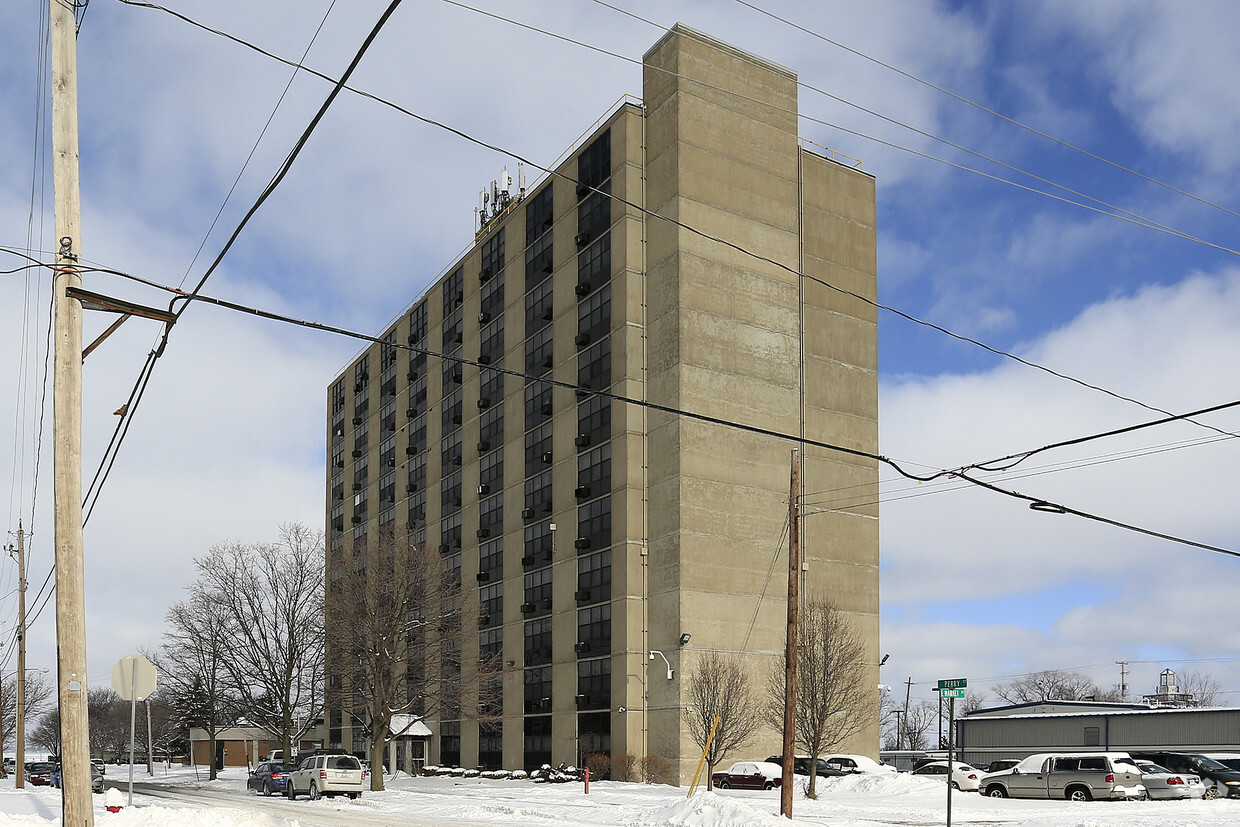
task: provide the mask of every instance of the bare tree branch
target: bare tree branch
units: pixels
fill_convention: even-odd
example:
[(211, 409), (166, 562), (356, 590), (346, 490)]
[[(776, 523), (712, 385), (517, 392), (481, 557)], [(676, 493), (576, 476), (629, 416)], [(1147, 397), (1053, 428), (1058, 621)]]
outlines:
[[(749, 676), (740, 657), (708, 651), (698, 658), (686, 686), (687, 722), (690, 735), (699, 748), (706, 750), (706, 761), (708, 765), (707, 788), (713, 789), (713, 772), (724, 756), (751, 743), (759, 726), (758, 707)], [(707, 750), (707, 742), (713, 727), (714, 737)]]

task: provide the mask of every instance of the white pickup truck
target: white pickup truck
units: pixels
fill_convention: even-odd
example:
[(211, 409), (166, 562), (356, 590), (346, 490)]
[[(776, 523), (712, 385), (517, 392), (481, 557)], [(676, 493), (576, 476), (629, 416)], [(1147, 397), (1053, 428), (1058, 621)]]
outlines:
[(979, 781), (979, 791), (986, 796), (1004, 798), (1064, 798), (1078, 801), (1146, 798), (1147, 792), (1142, 783), (1142, 775), (1127, 753), (1119, 752), (1100, 753), (1047, 753), (1030, 756), (1010, 769), (984, 775)]

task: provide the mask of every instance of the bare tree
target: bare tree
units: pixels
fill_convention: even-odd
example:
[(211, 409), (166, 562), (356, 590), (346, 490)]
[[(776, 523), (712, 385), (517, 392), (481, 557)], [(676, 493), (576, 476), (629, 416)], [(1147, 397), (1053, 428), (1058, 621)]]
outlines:
[[(874, 697), (873, 686), (866, 681), (865, 652), (861, 637), (849, 619), (829, 602), (810, 602), (801, 610), (798, 628), (795, 738), (797, 745), (809, 754), (811, 771), (808, 795), (816, 798), (817, 758), (841, 745), (864, 728), (873, 712)], [(768, 679), (767, 722), (777, 731), (782, 730), (785, 681), (785, 659), (779, 658), (772, 666)]]
[(235, 643), (229, 617), (222, 605), (199, 589), (191, 589), (190, 600), (172, 605), (168, 612), (161, 652), (147, 654), (160, 672), (160, 691), (172, 699), (182, 730), (194, 727), (204, 729), (208, 739), (209, 779), (216, 780), (216, 738), (219, 730), (234, 722), (237, 703), (225, 664), (226, 651)]
[[(386, 538), (365, 553), (365, 566), (331, 583), (332, 617), (326, 633), (333, 680), (328, 692), (331, 706), (353, 714), (370, 741), (371, 790), (384, 790), (382, 763), (386, 745), (424, 716), (455, 719), (462, 715), (490, 724), (500, 719), (502, 705), (499, 658), (488, 654), (468, 663), (463, 663), (460, 638), (464, 597), (457, 569), (445, 570), (440, 555), (403, 537)], [(469, 687), (469, 703), (462, 703), (462, 686)]]
[[(27, 722), (38, 718), (49, 706), (54, 694), (54, 688), (50, 682), (36, 672), (26, 676), (24, 683), (24, 713)], [(9, 743), (16, 735), (16, 704), (17, 674), (4, 679), (0, 692), (0, 751), (7, 750)]]
[(293, 755), (294, 748), (322, 710), (324, 666), (323, 535), (300, 524), (281, 525), (279, 540), (272, 544), (224, 544), (213, 547), (207, 555), (195, 560), (199, 575), (192, 591), (221, 607), (232, 639), (221, 658), (245, 718), (279, 737), (285, 755)]
[(115, 757), (128, 753), (130, 726), (130, 703), (123, 700), (117, 692), (109, 686), (89, 687), (87, 699), (89, 724), (89, 743), (92, 754), (100, 758)]
[(957, 710), (958, 714), (967, 714), (984, 708), (987, 702), (987, 692), (983, 690), (974, 690), (970, 689), (966, 691), (964, 700)]
[(923, 700), (909, 708), (903, 723), (903, 745), (906, 750), (927, 750), (932, 748), (932, 740), (930, 736), (930, 731), (939, 721), (938, 702)]
[(1119, 700), (1118, 691), (1102, 690), (1093, 679), (1081, 673), (1058, 670), (1048, 670), (1028, 675), (1010, 682), (995, 685), (991, 688), (997, 696), (1010, 703), (1033, 703), (1051, 700)]
[(44, 749), (51, 755), (59, 755), (61, 751), (61, 732), (59, 707), (53, 707), (42, 715), (37, 726), (30, 732), (30, 740), (33, 746)]
[(1193, 670), (1177, 675), (1177, 682), (1181, 692), (1192, 694), (1197, 703), (1201, 706), (1220, 706), (1221, 687), (1209, 672), (1201, 672)]
[[(760, 723), (756, 711), (758, 707), (748, 674), (740, 657), (708, 651), (698, 659), (689, 677), (685, 695), (688, 707), (687, 722), (689, 733), (698, 747), (706, 751), (706, 762), (708, 766), (707, 789), (713, 789), (713, 773), (723, 756), (752, 742)], [(708, 744), (713, 729), (713, 737)]]

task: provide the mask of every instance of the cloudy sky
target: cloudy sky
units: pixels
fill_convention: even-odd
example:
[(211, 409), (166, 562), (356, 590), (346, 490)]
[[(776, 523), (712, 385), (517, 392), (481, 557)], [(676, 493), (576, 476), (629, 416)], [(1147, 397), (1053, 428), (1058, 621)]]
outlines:
[[(343, 94), (204, 290), (214, 296), (376, 334), (471, 241), (476, 193), (518, 154), (548, 166), (624, 94), (640, 95), (640, 56), (677, 20), (792, 68), (801, 79), (801, 135), (860, 160), (878, 182), (880, 300), (891, 307), (1081, 381), (1068, 381), (886, 312), (879, 317), (882, 452), (912, 470), (952, 468), (1158, 418), (1151, 408), (1183, 413), (1240, 398), (1240, 232), (1240, 86), (1240, 8), (1228, 0), (1175, 4), (1138, 0), (1051, 0), (1035, 3), (680, 0), (469, 0), (528, 29), (443, 0), (409, 0), (400, 7), (355, 74), (353, 85), (507, 150), (502, 156), (370, 100)], [(1240, 559), (1068, 515), (1033, 512), (1022, 502), (956, 482), (917, 484), (882, 474), (883, 680), (927, 699), (936, 678), (969, 676), (971, 688), (1043, 668), (1079, 669), (1112, 686), (1126, 660), (1133, 693), (1151, 692), (1163, 667), (1210, 672), (1240, 706), (1240, 606), (1232, 597)], [(105, 684), (118, 657), (159, 643), (163, 614), (191, 580), (191, 559), (221, 540), (271, 540), (283, 521), (322, 526), (325, 385), (359, 348), (355, 342), (197, 305), (177, 324), (86, 530), (89, 681)], [(79, 35), (83, 251), (88, 261), (171, 284), (196, 282), (328, 93), (328, 84), (157, 10), (92, 0)], [(1229, 411), (1039, 454), (985, 480), (1096, 515), (1221, 548), (1240, 550), (1240, 518), (1230, 500), (1240, 484), (1240, 412)], [(44, 272), (0, 274), (0, 452), (7, 531), (33, 516), (29, 574), (32, 602), (52, 563), (49, 412), (37, 490), (34, 472), (49, 288)], [(41, 41), (44, 0), (10, 0), (0, 11), (0, 247), (46, 251), (53, 245)], [(294, 60), (336, 77), (343, 70), (387, 2), (165, 0), (178, 13)], [(85, 362), (84, 469), (90, 479), (158, 330), (133, 319)], [(54, 668), (54, 614), (50, 603), (29, 630), (30, 664)], [(10, 641), (16, 572), (0, 565), (0, 640)], [(120, 280), (93, 275), (87, 287), (156, 304), (163, 296)], [(22, 263), (0, 252), (0, 271)], [(88, 340), (105, 321), (88, 318)]]

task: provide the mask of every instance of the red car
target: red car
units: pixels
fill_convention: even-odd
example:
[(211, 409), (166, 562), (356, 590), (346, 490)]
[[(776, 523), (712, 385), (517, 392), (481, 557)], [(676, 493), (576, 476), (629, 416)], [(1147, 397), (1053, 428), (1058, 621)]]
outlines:
[(768, 790), (782, 786), (782, 769), (780, 765), (768, 762), (736, 762), (728, 770), (711, 774), (713, 785), (718, 788), (755, 789)]

